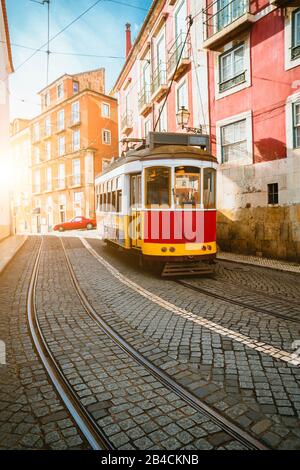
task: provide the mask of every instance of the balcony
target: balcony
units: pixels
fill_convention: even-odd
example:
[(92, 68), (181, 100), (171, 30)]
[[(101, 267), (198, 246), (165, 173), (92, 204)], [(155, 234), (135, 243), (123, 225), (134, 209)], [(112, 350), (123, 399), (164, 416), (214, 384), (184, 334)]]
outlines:
[(121, 119), (121, 133), (124, 134), (128, 135), (133, 129), (133, 115), (132, 111), (127, 110), (123, 115)]
[(145, 116), (149, 113), (152, 107), (151, 99), (151, 95), (150, 86), (147, 86), (145, 85), (139, 94), (139, 110), (141, 115)]
[[(174, 80), (176, 81), (186, 72), (190, 65), (191, 61), (191, 44), (189, 39), (186, 34), (182, 33), (176, 38), (176, 40), (171, 46), (168, 52), (168, 57), (167, 72), (168, 80), (172, 79), (174, 74)], [(177, 70), (175, 69), (177, 65)]]
[(153, 75), (151, 87), (151, 95), (152, 93), (151, 100), (154, 101), (158, 101), (167, 93), (168, 87), (167, 73), (166, 64), (162, 63), (161, 62), (154, 72)]
[(57, 189), (60, 190), (65, 189), (66, 185), (65, 182), (65, 178), (59, 178), (57, 182)]
[(71, 115), (71, 118), (69, 122), (69, 127), (73, 127), (77, 126), (81, 124), (81, 115), (78, 111), (78, 113), (75, 113)]
[(242, 32), (250, 28), (254, 21), (254, 15), (250, 13), (250, 0), (232, 0), (227, 2), (226, 5), (221, 6), (219, 0), (216, 0), (207, 6), (203, 11), (204, 33), (206, 36), (203, 43), (203, 48), (211, 50), (218, 50), (225, 44), (230, 41)]

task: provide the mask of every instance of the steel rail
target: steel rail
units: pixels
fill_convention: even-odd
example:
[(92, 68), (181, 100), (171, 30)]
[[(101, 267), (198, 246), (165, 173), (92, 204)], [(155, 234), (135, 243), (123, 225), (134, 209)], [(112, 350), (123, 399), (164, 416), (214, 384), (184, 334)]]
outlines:
[(203, 414), (220, 427), (226, 432), (250, 450), (268, 450), (267, 446), (257, 439), (249, 434), (202, 401), (192, 393), (174, 380), (169, 375), (146, 358), (134, 348), (120, 335), (100, 316), (89, 302), (76, 277), (74, 269), (70, 261), (65, 247), (61, 237), (60, 239), (65, 255), (71, 279), (83, 306), (92, 319), (94, 319), (102, 331), (129, 356), (145, 368), (160, 382), (196, 410)]
[(31, 276), (27, 299), (27, 315), (30, 333), (37, 353), (47, 373), (59, 396), (63, 402), (84, 436), (94, 450), (109, 450), (114, 449), (106, 437), (93, 418), (82, 404), (67, 380), (50, 350), (44, 337), (39, 324), (35, 300), (36, 298), (36, 289), (40, 263), (41, 254), (43, 245), (43, 238), (42, 238)]
[(173, 282), (192, 290), (211, 297), (221, 300), (225, 302), (240, 306), (254, 311), (260, 313), (282, 319), (282, 320), (286, 321), (290, 321), (294, 323), (300, 324), (300, 319), (288, 317), (278, 312), (274, 312), (264, 308), (255, 306), (238, 300), (228, 298), (228, 297), (212, 292), (200, 287), (192, 285), (185, 281), (179, 280), (178, 279)]

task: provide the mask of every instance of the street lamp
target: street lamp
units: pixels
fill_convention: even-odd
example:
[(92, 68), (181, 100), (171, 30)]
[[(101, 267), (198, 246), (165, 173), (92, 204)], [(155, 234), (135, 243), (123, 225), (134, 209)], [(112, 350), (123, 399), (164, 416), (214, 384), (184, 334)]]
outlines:
[(188, 133), (189, 132), (192, 132), (198, 134), (202, 134), (202, 127), (197, 128), (189, 127), (187, 126), (190, 116), (190, 112), (184, 107), (186, 106), (181, 106), (181, 107), (176, 114), (177, 123), (182, 129), (186, 129)]

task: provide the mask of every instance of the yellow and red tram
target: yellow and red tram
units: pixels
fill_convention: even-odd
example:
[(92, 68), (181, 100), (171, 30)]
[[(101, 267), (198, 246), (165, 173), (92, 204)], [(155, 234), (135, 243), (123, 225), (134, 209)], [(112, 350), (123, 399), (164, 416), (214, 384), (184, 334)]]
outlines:
[(176, 139), (172, 133), (169, 144), (166, 133), (161, 140), (159, 133), (150, 133), (149, 138), (150, 143), (128, 152), (126, 156), (116, 159), (96, 180), (97, 208), (97, 224), (100, 237), (109, 243), (138, 254), (142, 260), (166, 263), (201, 261), (211, 262), (215, 257), (217, 249), (216, 240), (216, 173), (217, 161), (203, 145), (203, 136), (191, 136), (181, 133)]

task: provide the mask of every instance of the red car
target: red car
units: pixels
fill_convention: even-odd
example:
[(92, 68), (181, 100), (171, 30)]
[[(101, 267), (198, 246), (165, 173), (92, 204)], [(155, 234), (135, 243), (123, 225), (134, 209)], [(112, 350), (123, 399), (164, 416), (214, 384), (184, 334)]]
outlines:
[(53, 230), (62, 232), (66, 230), (86, 229), (90, 230), (94, 228), (96, 228), (97, 224), (95, 219), (89, 219), (82, 216), (79, 216), (75, 217), (69, 221), (58, 224), (53, 227)]

